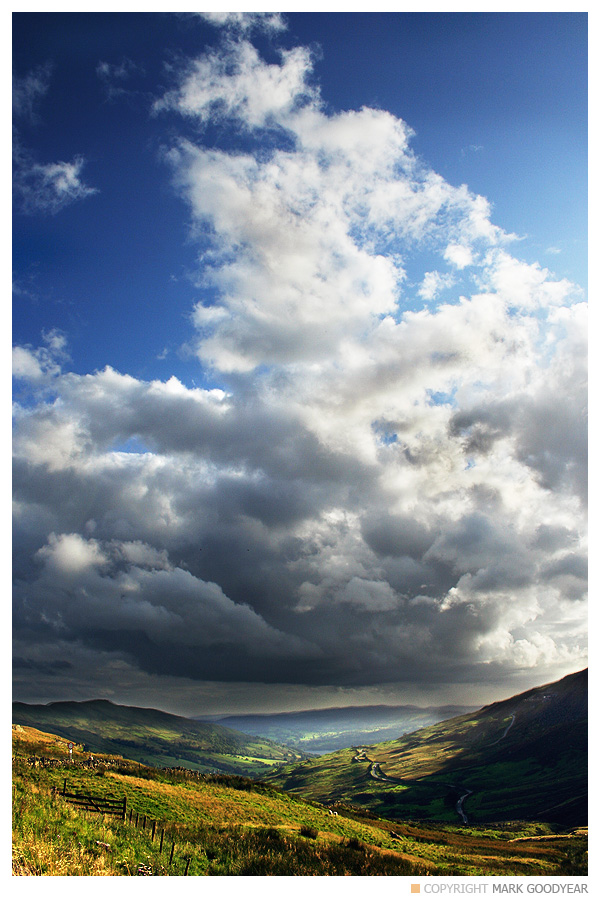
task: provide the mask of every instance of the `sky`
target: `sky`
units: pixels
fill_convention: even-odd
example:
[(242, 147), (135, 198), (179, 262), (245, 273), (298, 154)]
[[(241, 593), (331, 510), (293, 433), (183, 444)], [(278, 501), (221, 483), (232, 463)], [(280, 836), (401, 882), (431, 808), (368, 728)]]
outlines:
[(105, 698), (185, 715), (271, 711), (375, 703), (487, 703), (582, 668), (587, 664), (587, 15), (583, 13), (24, 13), (13, 15), (13, 698), (29, 702)]

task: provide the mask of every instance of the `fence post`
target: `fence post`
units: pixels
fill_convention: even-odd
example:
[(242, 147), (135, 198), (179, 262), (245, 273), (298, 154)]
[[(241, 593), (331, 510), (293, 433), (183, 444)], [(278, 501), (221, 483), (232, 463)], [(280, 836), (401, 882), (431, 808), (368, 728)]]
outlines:
[(161, 831), (160, 842), (159, 853), (162, 853), (163, 844), (164, 834), (164, 827)]
[(169, 862), (169, 866), (172, 864), (173, 856), (175, 848), (175, 843), (173, 842), (171, 850)]
[(156, 821), (154, 821), (152, 826), (151, 841), (153, 842), (155, 836), (156, 826)]
[(123, 811), (122, 815), (124, 823), (126, 821), (127, 807), (127, 801), (126, 794), (123, 799)]
[(142, 829), (145, 829), (146, 823), (146, 815), (143, 816)]
[(65, 777), (63, 784), (63, 789), (62, 794), (63, 792), (63, 797), (66, 793), (66, 788), (67, 780)]
[(187, 876), (190, 864), (191, 858), (192, 857), (188, 857), (187, 859), (186, 866), (184, 874), (184, 876)]

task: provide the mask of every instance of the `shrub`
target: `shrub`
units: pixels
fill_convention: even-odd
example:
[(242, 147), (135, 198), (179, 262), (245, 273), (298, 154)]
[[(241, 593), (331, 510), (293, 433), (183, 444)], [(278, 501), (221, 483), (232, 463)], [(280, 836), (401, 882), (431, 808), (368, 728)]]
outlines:
[(304, 837), (315, 839), (318, 835), (318, 830), (314, 827), (306, 825), (302, 825), (300, 829), (300, 835)]
[(355, 837), (353, 837), (348, 839), (348, 840), (344, 842), (344, 846), (350, 849), (360, 851), (364, 851), (364, 847), (362, 843)]

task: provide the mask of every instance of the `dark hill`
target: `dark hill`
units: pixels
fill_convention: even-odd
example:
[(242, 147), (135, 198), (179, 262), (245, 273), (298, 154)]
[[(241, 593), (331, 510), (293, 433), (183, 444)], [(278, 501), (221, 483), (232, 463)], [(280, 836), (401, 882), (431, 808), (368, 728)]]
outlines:
[(121, 755), (147, 764), (161, 766), (183, 766), (204, 771), (213, 771), (252, 775), (265, 773), (271, 766), (302, 758), (301, 754), (266, 739), (254, 738), (217, 724), (207, 724), (153, 709), (117, 705), (107, 700), (93, 700), (81, 702), (58, 702), (45, 705), (13, 704), (13, 723), (51, 732), (84, 745), (92, 751)]

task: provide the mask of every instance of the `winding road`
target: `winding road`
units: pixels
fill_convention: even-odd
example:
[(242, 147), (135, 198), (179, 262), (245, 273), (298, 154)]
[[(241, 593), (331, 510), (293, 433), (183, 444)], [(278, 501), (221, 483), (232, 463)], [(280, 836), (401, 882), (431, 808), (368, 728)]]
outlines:
[(468, 819), (463, 809), (463, 803), (468, 796), (474, 792), (468, 788), (465, 793), (460, 797), (456, 805), (456, 810), (459, 816), (462, 818), (463, 824), (468, 824)]
[(511, 714), (511, 720), (501, 736), (490, 744), (487, 746), (492, 746), (498, 743), (505, 738), (509, 731), (513, 725), (516, 719), (515, 714)]
[(398, 779), (385, 775), (380, 768), (380, 764), (376, 762), (372, 762), (370, 767), (369, 774), (375, 779), (392, 783), (399, 784), (403, 783), (401, 779)]
[[(382, 771), (379, 763), (375, 762), (371, 762), (369, 769), (369, 775), (373, 778), (377, 780), (395, 784), (412, 784), (415, 782), (392, 777), (387, 775)], [(474, 792), (470, 789), (462, 788), (466, 791), (460, 797), (456, 805), (456, 809), (457, 813), (462, 820), (463, 824), (468, 824), (468, 819), (463, 808), (463, 804), (466, 798)], [(444, 785), (446, 787), (450, 787), (454, 790), (458, 790), (456, 785), (444, 782), (429, 782), (431, 783)], [(368, 758), (362, 757), (363, 761)]]

